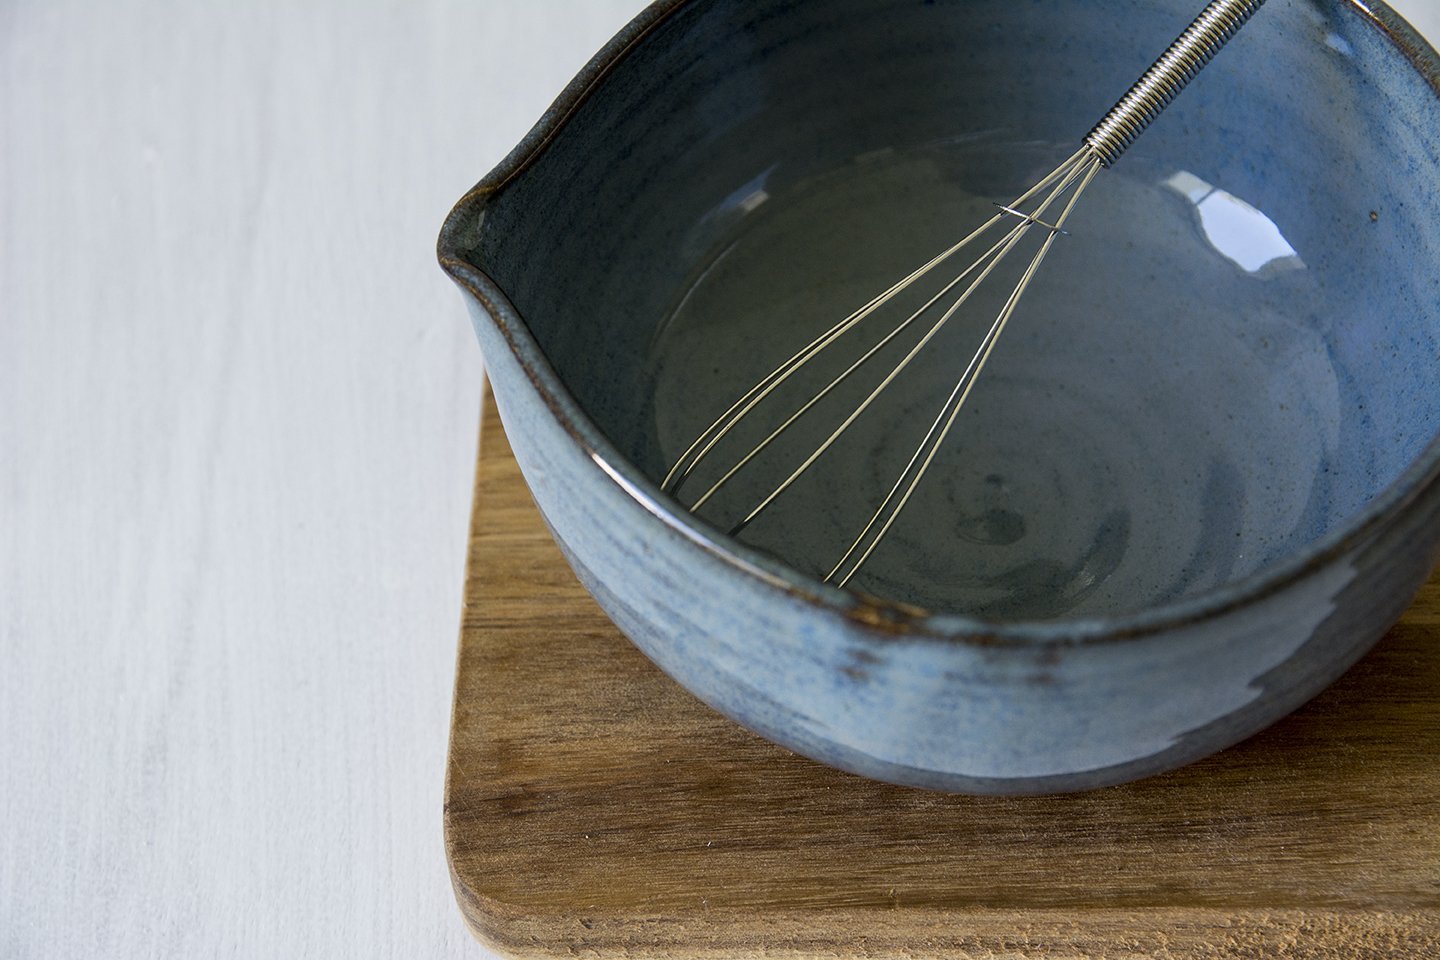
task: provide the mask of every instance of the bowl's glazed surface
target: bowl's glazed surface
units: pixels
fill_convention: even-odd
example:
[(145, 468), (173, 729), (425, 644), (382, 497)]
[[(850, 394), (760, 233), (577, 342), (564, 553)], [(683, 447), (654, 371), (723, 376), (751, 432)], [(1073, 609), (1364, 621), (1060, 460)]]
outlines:
[[(654, 482), (722, 400), (790, 351), (767, 340), (813, 335), (951, 237), (951, 224), (1045, 169), (1195, 12), (1187, 0), (1093, 4), (848, 0), (826, 5), (685, 0), (652, 6), (593, 61), (516, 151), (455, 208), (440, 237), (441, 262), (467, 293), (506, 428), (536, 500), (578, 575), (620, 627), (661, 667), (718, 710), (801, 753), (866, 775), (938, 789), (1019, 793), (1089, 788), (1166, 770), (1242, 739), (1306, 701), (1342, 672), (1397, 618), (1433, 564), (1440, 526), (1440, 202), (1422, 185), (1440, 181), (1440, 70), (1433, 52), (1383, 6), (1335, 2), (1270, 3), (1086, 202), (1049, 281), (1028, 295), (1023, 316), (1043, 318), (1006, 341), (1009, 365), (977, 392), (973, 421), (862, 586), (886, 602), (821, 586), (806, 558), (823, 555), (863, 506), (865, 485), (847, 474), (810, 494), (828, 509), (795, 510), (742, 546), (684, 513)], [(879, 461), (887, 430), (859, 434), (857, 462)], [(922, 400), (949, 376), (943, 362), (907, 384)]]

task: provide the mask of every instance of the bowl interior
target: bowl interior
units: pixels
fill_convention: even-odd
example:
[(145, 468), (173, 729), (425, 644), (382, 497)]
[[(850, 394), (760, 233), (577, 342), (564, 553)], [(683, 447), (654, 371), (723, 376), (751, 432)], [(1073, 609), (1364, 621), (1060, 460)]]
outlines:
[[(1027, 293), (923, 482), (852, 585), (893, 600), (1000, 621), (1123, 614), (1194, 596), (1251, 574), (1332, 532), (1396, 479), (1436, 437), (1440, 392), (1440, 99), (1391, 38), (1352, 3), (1306, 2), (1267, 5), (1123, 159), (1095, 180)], [(657, 483), (694, 438), (751, 385), (826, 329), (966, 233), (1071, 153), (1090, 126), (1198, 11), (1197, 0), (990, 2), (693, 0), (663, 21), (605, 77), (537, 158), (493, 198), (467, 255), (506, 291), (566, 388), (620, 452)], [(1029, 259), (1009, 259), (823, 458), (740, 536), (808, 574), (824, 576), (892, 487)], [(704, 521), (727, 530), (801, 462), (895, 365), (929, 324), (915, 323), (737, 476), (700, 511)], [(686, 504), (934, 291), (885, 311), (796, 377), (715, 451), (680, 494)]]

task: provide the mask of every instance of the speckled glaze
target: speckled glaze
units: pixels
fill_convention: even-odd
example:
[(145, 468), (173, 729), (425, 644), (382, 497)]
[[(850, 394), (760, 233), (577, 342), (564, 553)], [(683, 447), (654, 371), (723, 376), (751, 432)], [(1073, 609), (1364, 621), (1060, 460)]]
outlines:
[[(1296, 421), (1330, 439), (1319, 455), (1303, 442), (1266, 442), (1265, 469), (1194, 493), (1197, 528), (1273, 495), (1245, 529), (1245, 547), (1201, 536), (1181, 587), (1117, 589), (1092, 608), (1022, 594), (1014, 616), (975, 617), (962, 591), (924, 607), (840, 591), (698, 521), (657, 490), (666, 438), (656, 436), (651, 342), (713, 247), (717, 220), (760, 179), (774, 190), (890, 149), (1001, 127), (1020, 140), (1076, 139), (1199, 8), (1193, 0), (999, 2), (684, 0), (654, 4), (599, 54), (509, 157), (457, 205), (440, 233), (439, 258), (468, 300), (506, 430), (537, 503), (576, 573), (620, 628), (668, 674), (737, 722), (810, 757), (870, 777), (946, 791), (1019, 794), (1091, 789), (1171, 769), (1241, 740), (1309, 700), (1360, 657), (1401, 614), (1435, 562), (1440, 534), (1440, 210), (1440, 66), (1434, 52), (1382, 3), (1341, 0), (1273, 0), (1140, 143), (1138, 163), (1187, 164), (1272, 215), (1339, 311), (1340, 322), (1316, 321), (1330, 401)], [(1135, 537), (1131, 556), (1138, 567), (1164, 565), (1181, 545)], [(1223, 408), (1224, 377), (1212, 377), (1186, 404)], [(1121, 359), (1148, 370), (1163, 360), (1163, 336)], [(1159, 492), (1166, 476), (1135, 467), (1132, 499)], [(1272, 366), (1312, 389), (1305, 363)], [(1177, 428), (1169, 456), (1200, 441)], [(1085, 500), (1072, 489), (1069, 511), (1084, 516)]]

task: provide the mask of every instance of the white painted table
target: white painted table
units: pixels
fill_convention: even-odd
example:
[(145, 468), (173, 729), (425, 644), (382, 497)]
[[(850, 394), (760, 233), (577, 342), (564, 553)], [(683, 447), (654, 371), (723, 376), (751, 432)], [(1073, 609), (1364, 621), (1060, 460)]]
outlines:
[[(453, 908), (440, 840), (439, 808), (480, 382), (479, 359), (457, 295), (432, 262), (433, 238), (447, 206), (506, 152), (589, 55), (641, 5), (639, 0), (189, 3), (152, 1), (0, 0), (0, 958), (480, 956)], [(1426, 33), (1440, 37), (1440, 0), (1394, 0)]]

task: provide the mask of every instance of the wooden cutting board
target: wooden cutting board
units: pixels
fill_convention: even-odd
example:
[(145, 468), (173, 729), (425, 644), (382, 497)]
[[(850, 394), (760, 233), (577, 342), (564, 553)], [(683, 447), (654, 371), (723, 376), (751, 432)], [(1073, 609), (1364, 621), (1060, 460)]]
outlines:
[(474, 934), (504, 955), (698, 958), (793, 957), (1440, 957), (1440, 578), (1432, 579), (1406, 617), (1374, 651), (1326, 693), (1274, 728), (1207, 761), (1139, 783), (1079, 795), (1013, 799), (946, 796), (871, 782), (812, 763), (747, 732), (690, 697), (628, 643), (571, 575), (534, 507), (493, 408), (487, 401), (477, 479), (444, 813), (447, 854), (460, 907)]

